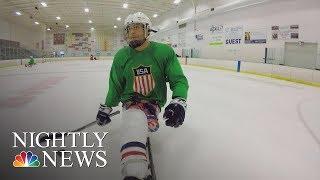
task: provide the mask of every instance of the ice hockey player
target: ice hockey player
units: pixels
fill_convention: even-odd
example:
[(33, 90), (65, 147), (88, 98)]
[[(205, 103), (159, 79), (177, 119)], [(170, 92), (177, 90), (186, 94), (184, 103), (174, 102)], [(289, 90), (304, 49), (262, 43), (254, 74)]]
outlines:
[(185, 116), (188, 86), (188, 82), (184, 74), (174, 51), (171, 47), (165, 44), (149, 41), (151, 22), (149, 18), (141, 12), (137, 12), (128, 16), (125, 21), (125, 28), (124, 37), (129, 46), (125, 46), (115, 54), (109, 77), (109, 87), (104, 104), (101, 104), (96, 118), (99, 125), (106, 125), (111, 121), (109, 116), (113, 107), (117, 106), (121, 101), (123, 109), (122, 118), (121, 154), (121, 171), (123, 180), (142, 180), (151, 178), (148, 168), (149, 161), (146, 149), (146, 141), (149, 133), (157, 131), (159, 127), (158, 118), (158, 114), (167, 101), (167, 89), (166, 82), (169, 82), (172, 93), (172, 100), (164, 110), (163, 118), (166, 125), (176, 128), (183, 124)]
[(31, 67), (36, 64), (34, 59), (33, 56), (30, 56), (30, 60), (29, 60), (28, 64), (25, 64), (25, 67)]

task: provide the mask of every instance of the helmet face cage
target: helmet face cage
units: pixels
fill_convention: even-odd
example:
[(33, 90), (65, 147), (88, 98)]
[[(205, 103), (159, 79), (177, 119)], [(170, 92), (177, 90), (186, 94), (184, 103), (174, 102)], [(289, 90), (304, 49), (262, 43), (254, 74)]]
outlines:
[(142, 27), (144, 31), (144, 38), (147, 39), (149, 37), (150, 33), (150, 27), (148, 23), (145, 24), (141, 23), (131, 23), (129, 24), (125, 27), (123, 35), (124, 35), (124, 39), (128, 42), (129, 38), (128, 40), (129, 36), (129, 30), (136, 27), (137, 26), (142, 26)]

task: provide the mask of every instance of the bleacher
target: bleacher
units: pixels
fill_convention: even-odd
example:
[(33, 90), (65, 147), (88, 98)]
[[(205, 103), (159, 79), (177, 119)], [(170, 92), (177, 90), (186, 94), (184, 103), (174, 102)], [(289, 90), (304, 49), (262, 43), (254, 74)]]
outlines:
[(43, 53), (40, 51), (36, 50), (32, 50), (20, 44), (20, 42), (1, 39), (0, 40), (0, 60), (20, 59), (28, 58), (31, 56), (36, 57), (34, 58), (40, 57)]

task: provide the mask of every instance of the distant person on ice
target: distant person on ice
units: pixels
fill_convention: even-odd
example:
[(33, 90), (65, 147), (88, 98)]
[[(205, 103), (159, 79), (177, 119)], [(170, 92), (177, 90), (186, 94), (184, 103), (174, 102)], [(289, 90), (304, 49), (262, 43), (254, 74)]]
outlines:
[(104, 104), (101, 104), (96, 118), (99, 125), (105, 125), (111, 122), (109, 115), (112, 111), (112, 107), (118, 106), (119, 102), (122, 102), (123, 110), (122, 121), (121, 158), (121, 172), (124, 180), (136, 180), (151, 179), (148, 169), (148, 161), (146, 149), (146, 142), (149, 132), (155, 132), (159, 129), (158, 116), (161, 109), (165, 104), (167, 100), (167, 89), (166, 82), (168, 82), (173, 93), (171, 102), (164, 110), (163, 118), (166, 125), (176, 128), (183, 124), (185, 118), (186, 104), (188, 88), (188, 82), (184, 74), (174, 51), (171, 47), (165, 44), (149, 41), (151, 21), (145, 14), (138, 12), (127, 17), (125, 21), (125, 39), (129, 46), (121, 49), (115, 54), (109, 77), (109, 87)]
[(90, 56), (90, 60), (97, 60), (97, 58), (91, 54)]
[(30, 60), (29, 60), (28, 64), (25, 65), (26, 68), (27, 66), (30, 67), (36, 64), (34, 59), (33, 56), (30, 56)]

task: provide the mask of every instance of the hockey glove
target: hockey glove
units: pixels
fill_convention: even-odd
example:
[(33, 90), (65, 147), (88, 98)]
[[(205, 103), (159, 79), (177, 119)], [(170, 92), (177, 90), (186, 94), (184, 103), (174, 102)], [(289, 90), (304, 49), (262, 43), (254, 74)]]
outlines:
[(167, 126), (174, 127), (176, 128), (183, 124), (185, 116), (185, 112), (187, 105), (185, 100), (177, 98), (174, 98), (165, 109), (165, 111), (163, 115), (163, 117)]
[(105, 106), (107, 105), (100, 104), (99, 110), (96, 117), (97, 124), (100, 126), (103, 126), (111, 122), (111, 120), (109, 116), (112, 110), (112, 108)]

